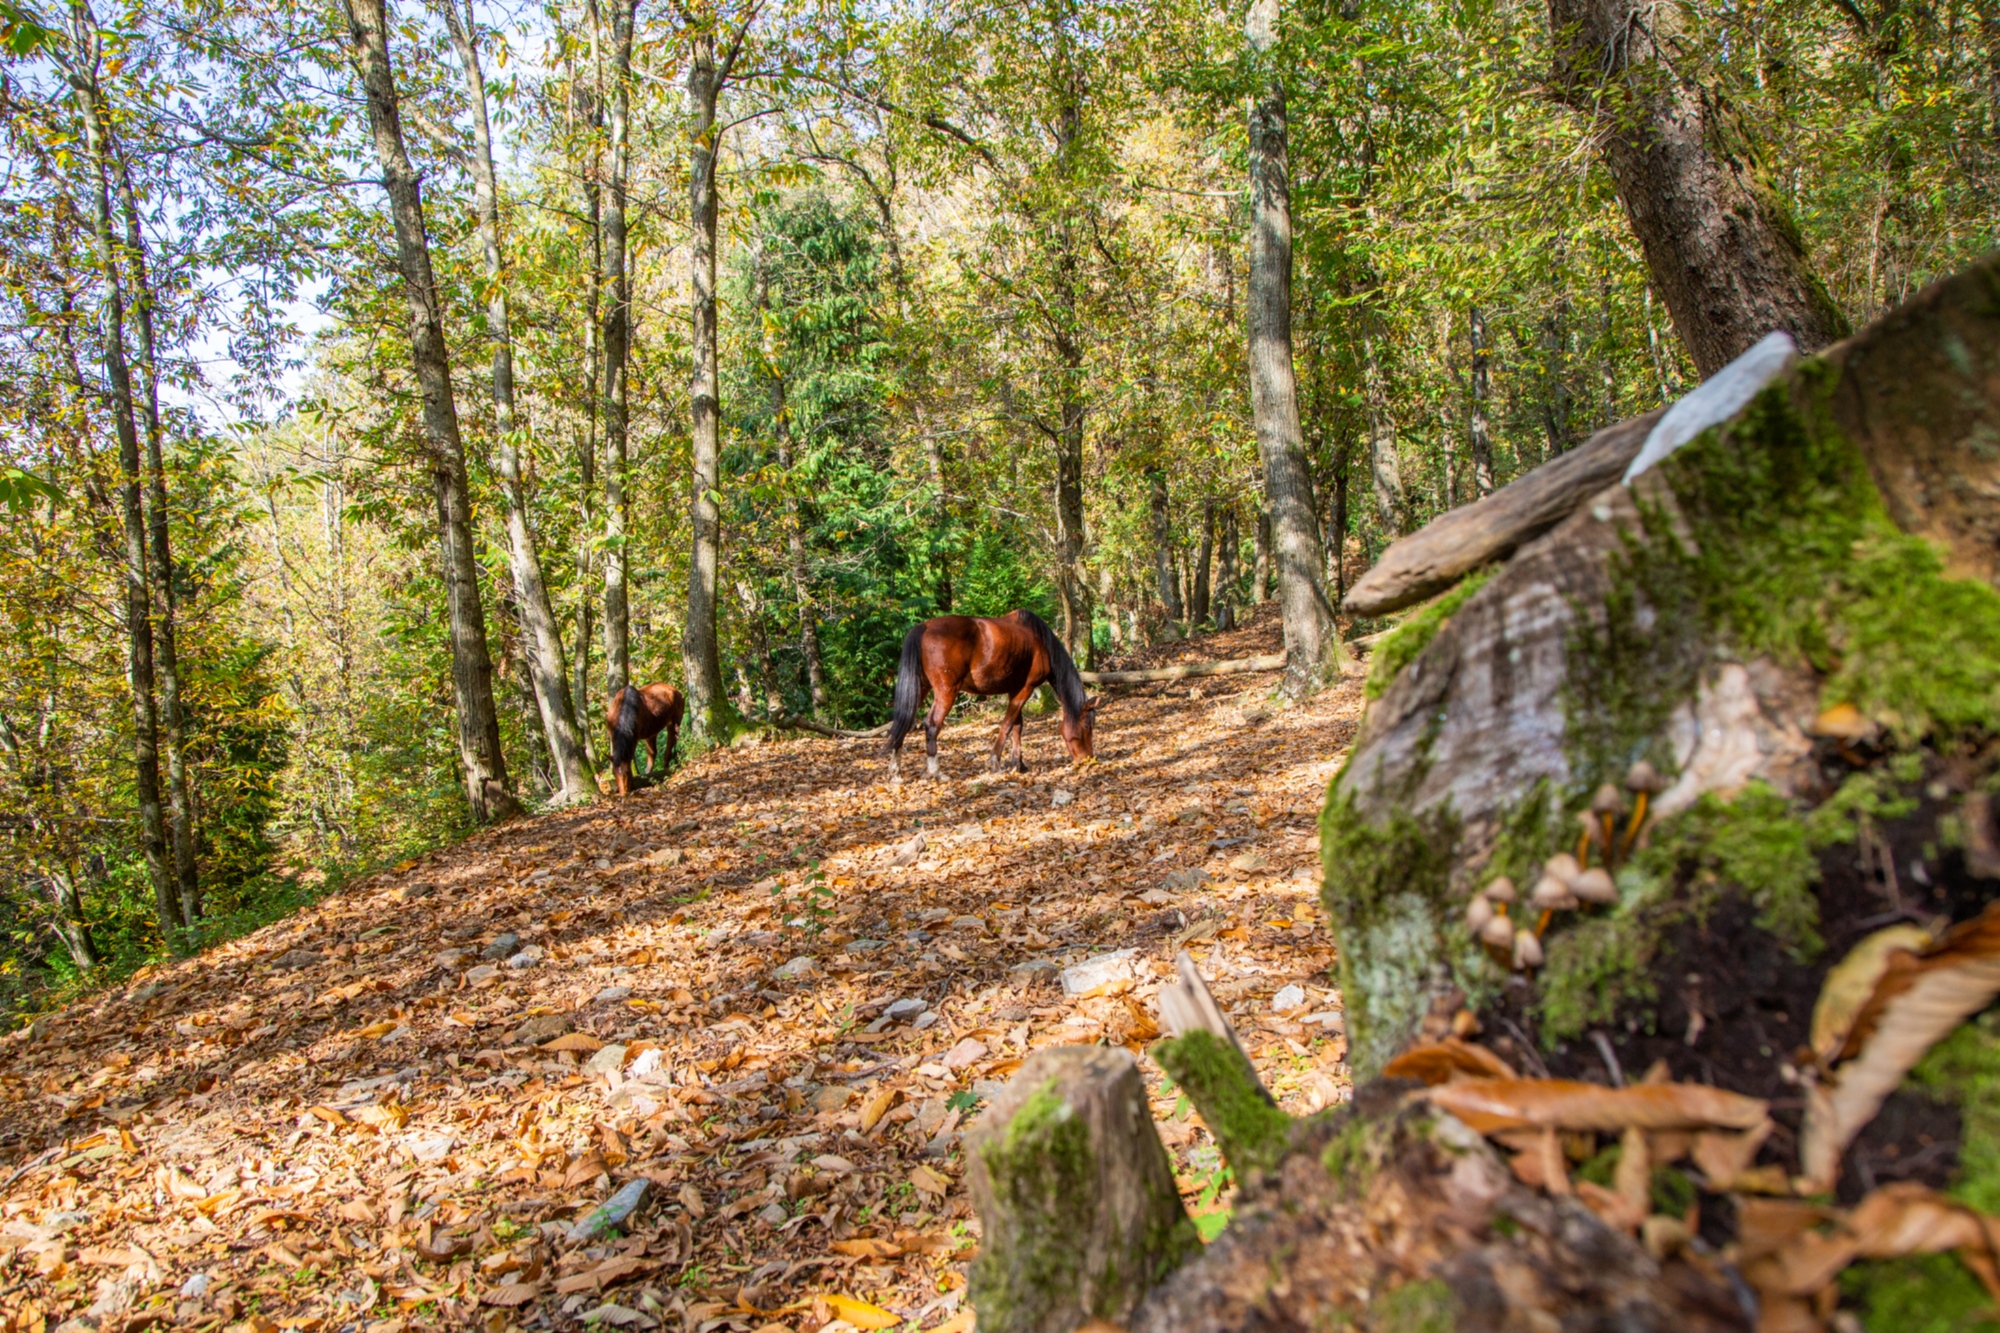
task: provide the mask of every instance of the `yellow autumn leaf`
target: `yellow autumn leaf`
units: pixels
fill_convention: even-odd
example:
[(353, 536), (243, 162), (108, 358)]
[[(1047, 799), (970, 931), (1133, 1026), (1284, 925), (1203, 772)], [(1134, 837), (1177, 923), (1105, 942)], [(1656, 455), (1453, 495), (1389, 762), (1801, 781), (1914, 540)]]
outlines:
[(853, 1297), (837, 1294), (827, 1294), (824, 1298), (837, 1317), (863, 1330), (875, 1330), (893, 1328), (904, 1322), (902, 1317), (880, 1307)]
[(382, 1037), (395, 1030), (399, 1025), (397, 1021), (392, 1019), (385, 1019), (368, 1025), (358, 1030), (355, 1035), (361, 1038), (370, 1039)]

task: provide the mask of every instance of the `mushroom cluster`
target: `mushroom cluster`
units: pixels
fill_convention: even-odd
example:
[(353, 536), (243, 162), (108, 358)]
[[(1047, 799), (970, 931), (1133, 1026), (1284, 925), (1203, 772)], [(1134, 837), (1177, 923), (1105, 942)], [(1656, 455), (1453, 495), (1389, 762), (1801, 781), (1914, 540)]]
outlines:
[[(1616, 823), (1625, 806), (1622, 792), (1609, 782), (1598, 789), (1588, 810), (1578, 815), (1583, 831), (1575, 854), (1557, 853), (1543, 862), (1525, 907), (1538, 913), (1532, 925), (1514, 920), (1510, 910), (1520, 898), (1512, 879), (1498, 876), (1477, 893), (1466, 906), (1466, 925), (1472, 934), (1491, 949), (1510, 958), (1514, 969), (1525, 970), (1543, 964), (1542, 940), (1556, 912), (1614, 904), (1619, 896), (1609, 868), (1630, 853), (1645, 822), (1649, 799), (1666, 785), (1651, 764), (1641, 759), (1629, 768), (1624, 786), (1635, 796), (1630, 818), (1621, 836)], [(1602, 865), (1589, 864), (1593, 845), (1601, 850)]]

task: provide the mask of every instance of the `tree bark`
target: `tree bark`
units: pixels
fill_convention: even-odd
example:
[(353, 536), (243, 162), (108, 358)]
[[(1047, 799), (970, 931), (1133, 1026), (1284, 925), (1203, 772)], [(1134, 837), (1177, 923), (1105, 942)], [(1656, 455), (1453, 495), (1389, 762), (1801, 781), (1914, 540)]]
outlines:
[[(1253, 414), (1273, 531), (1288, 667), (1285, 691), (1295, 697), (1316, 691), (1338, 672), (1343, 656), (1334, 615), (1320, 582), (1322, 556), (1298, 412), (1292, 352), (1291, 307), (1292, 246), (1285, 93), (1274, 74), (1257, 97), (1249, 117), (1251, 209), (1250, 269), (1245, 318), (1248, 340)], [(1279, 0), (1252, 0), (1246, 27), (1248, 43), (1261, 65), (1276, 40)]]
[(1251, 601), (1257, 605), (1262, 605), (1269, 600), (1272, 557), (1272, 527), (1268, 510), (1259, 504), (1255, 530), (1255, 550), (1252, 577)]
[(1151, 524), (1158, 595), (1171, 622), (1179, 623), (1183, 618), (1184, 612), (1174, 565), (1172, 532), (1167, 475), (1164, 468), (1155, 467), (1148, 470)]
[(1403, 533), (1408, 506), (1403, 484), (1395, 423), (1388, 400), (1387, 384), (1379, 359), (1379, 338), (1373, 328), (1375, 317), (1372, 311), (1364, 310), (1363, 354), (1370, 471), (1379, 530), (1384, 537), (1392, 540)]
[(1283, 670), (1288, 660), (1282, 653), (1206, 663), (1189, 663), (1124, 671), (1079, 671), (1087, 685), (1124, 685), (1168, 682), (1182, 679)]
[(595, 778), (571, 697), (560, 628), (546, 588), (535, 539), (529, 523), (514, 399), (511, 328), (492, 141), (474, 18), (469, 0), (462, 21), (455, 0), (444, 0), (443, 11), (465, 75), (474, 135), (473, 165), (475, 204), (487, 289), (488, 333), (493, 342), (492, 393), (495, 409), (496, 457), (506, 496), (509, 555), (533, 699), (541, 718), (560, 800), (566, 803), (590, 798), (595, 793)]
[(351, 47), (349, 54), (364, 88), (373, 145), (391, 207), (399, 267), (409, 305), (412, 360), (422, 399), (422, 421), (438, 518), (442, 572), (446, 591), (460, 763), (468, 799), (475, 817), (483, 822), (505, 817), (517, 808), (509, 786), (492, 689), (492, 668), (473, 546), (470, 498), (438, 295), (429, 256), (420, 185), (405, 148), (389, 51), (386, 0), (343, 0)]
[(1675, 8), (1646, 5), (1639, 0), (1548, 0), (1556, 44), (1554, 84), (1566, 101), (1593, 117), (1623, 206), (1671, 317), (1702, 377), (1710, 376), (1773, 329), (1785, 330), (1809, 353), (1845, 334), (1847, 322), (1815, 275), (1790, 212), (1746, 149), (1720, 100), (1676, 69)]
[[(807, 553), (803, 535), (806, 515), (792, 473), (791, 440), (787, 415), (787, 383), (781, 349), (766, 344), (764, 360), (769, 383), (770, 413), (779, 467), (784, 476), (788, 575), (792, 584), (800, 628), (801, 653), (805, 660), (813, 718), (823, 719), (826, 712), (825, 672), (818, 636)], [(760, 313), (769, 308), (769, 273), (760, 263), (758, 278), (758, 306)], [(934, 493), (938, 489), (935, 446), (928, 451), (932, 461)]]
[(629, 130), (633, 34), (637, 0), (616, 0), (612, 13), (610, 88), (603, 219), (604, 265), (610, 296), (603, 324), (603, 412), (605, 443), (604, 512), (604, 639), (607, 696), (616, 695), (628, 682), (630, 673), (627, 550), (629, 463), (628, 438), (628, 373), (631, 301), (628, 246), (627, 191), (630, 168)]
[(1222, 523), (1220, 552), (1217, 564), (1217, 584), (1213, 599), (1214, 620), (1218, 631), (1228, 631), (1235, 627), (1234, 611), (1238, 592), (1239, 567), (1238, 549), (1240, 542), (1239, 518), (1236, 506), (1233, 502), (1225, 511)]
[(183, 927), (192, 928), (203, 914), (196, 850), (196, 815), (187, 767), (187, 733), (178, 650), (178, 601), (173, 567), (163, 455), (163, 424), (159, 404), (158, 366), (153, 315), (154, 300), (136, 194), (124, 156), (107, 130), (107, 145), (113, 152), (118, 192), (125, 226), (124, 248), (132, 292), (132, 313), (141, 390), (135, 401), (143, 427), (148, 482), (146, 503), (149, 534), (148, 579), (153, 600), (156, 661), (167, 764), (167, 812), (173, 879)]
[(1193, 590), (1189, 613), (1191, 625), (1199, 625), (1209, 620), (1211, 608), (1211, 567), (1216, 534), (1216, 505), (1212, 497), (1203, 499), (1203, 529), (1193, 576)]
[(1486, 328), (1484, 311), (1476, 304), (1470, 307), (1468, 319), (1470, 346), (1470, 397), (1468, 415), (1468, 434), (1474, 487), (1477, 496), (1482, 498), (1495, 490), (1496, 483), (1491, 432), (1487, 406), (1490, 396), (1489, 370), (1491, 347)]
[(721, 672), (717, 634), (717, 599), (720, 532), (719, 386), (717, 362), (716, 281), (718, 212), (716, 105), (744, 35), (740, 31), (729, 53), (718, 57), (714, 32), (705, 29), (695, 32), (687, 85), (692, 140), (690, 182), (691, 217), (692, 369), (690, 388), (692, 428), (691, 541), (687, 612), (682, 645), (689, 728), (696, 737), (712, 742), (727, 738), (730, 706)]

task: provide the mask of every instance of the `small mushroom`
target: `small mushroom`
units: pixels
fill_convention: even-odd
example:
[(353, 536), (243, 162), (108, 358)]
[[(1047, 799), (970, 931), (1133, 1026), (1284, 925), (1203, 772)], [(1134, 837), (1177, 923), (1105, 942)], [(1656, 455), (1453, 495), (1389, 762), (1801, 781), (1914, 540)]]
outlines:
[(1552, 855), (1543, 864), (1543, 875), (1554, 877), (1566, 886), (1572, 882), (1582, 870), (1577, 858), (1565, 852)]
[(1620, 857), (1628, 854), (1642, 827), (1647, 814), (1649, 798), (1666, 787), (1665, 781), (1648, 761), (1642, 759), (1635, 762), (1627, 771), (1625, 786), (1635, 794), (1635, 805), (1628, 827), (1620, 845)]
[(1603, 783), (1595, 792), (1590, 807), (1591, 813), (1596, 816), (1601, 826), (1601, 841), (1608, 861), (1616, 844), (1614, 837), (1616, 817), (1623, 807), (1623, 797), (1619, 789), (1611, 783)]
[(1480, 929), (1479, 936), (1484, 943), (1503, 949), (1511, 946), (1516, 934), (1513, 924), (1506, 915), (1495, 915)]
[(1570, 888), (1577, 898), (1587, 902), (1602, 904), (1616, 903), (1619, 895), (1611, 875), (1601, 867), (1594, 867), (1583, 870), (1571, 883)]
[(1495, 879), (1484, 888), (1483, 894), (1492, 901), (1498, 903), (1514, 903), (1517, 899), (1517, 891), (1511, 879), (1504, 875)]
[(1544, 911), (1561, 910), (1571, 910), (1579, 905), (1568, 883), (1553, 874), (1545, 871), (1533, 890), (1530, 901), (1533, 906)]
[(1514, 966), (1518, 969), (1538, 967), (1544, 962), (1544, 953), (1538, 938), (1533, 932), (1524, 930), (1516, 933), (1513, 938), (1512, 945)]
[(1496, 915), (1493, 905), (1487, 897), (1482, 894), (1473, 897), (1468, 904), (1466, 910), (1466, 922), (1468, 930), (1475, 935), (1481, 935), (1485, 927)]
[(1589, 861), (1589, 848), (1598, 839), (1600, 832), (1600, 824), (1592, 812), (1585, 810), (1577, 813), (1575, 818), (1580, 827), (1580, 833), (1574, 857), (1580, 865), (1587, 865)]

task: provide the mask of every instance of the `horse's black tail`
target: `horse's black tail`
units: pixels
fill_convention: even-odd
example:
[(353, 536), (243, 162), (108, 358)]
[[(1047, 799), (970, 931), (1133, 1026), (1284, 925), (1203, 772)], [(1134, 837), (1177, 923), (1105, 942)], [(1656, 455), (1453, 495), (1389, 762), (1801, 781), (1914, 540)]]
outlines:
[(619, 766), (629, 766), (633, 763), (640, 738), (638, 734), (642, 709), (641, 697), (637, 688), (628, 685), (619, 693), (618, 709), (611, 727), (612, 758), (614, 769)]
[(903, 642), (893, 696), (893, 715), (888, 736), (887, 749), (892, 755), (899, 750), (907, 734), (915, 723), (922, 700), (924, 685), (921, 648), (925, 625), (920, 623), (909, 630)]

